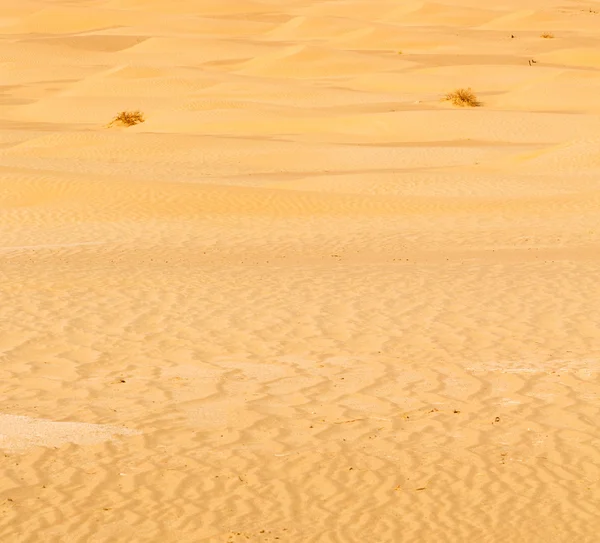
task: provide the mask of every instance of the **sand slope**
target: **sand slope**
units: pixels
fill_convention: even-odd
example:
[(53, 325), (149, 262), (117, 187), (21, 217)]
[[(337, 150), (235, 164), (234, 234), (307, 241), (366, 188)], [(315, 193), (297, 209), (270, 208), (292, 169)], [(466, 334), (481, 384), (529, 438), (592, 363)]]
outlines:
[[(597, 542), (600, 529), (600, 375), (600, 55), (600, 1), (509, 0), (492, 6), (473, 1), (317, 0), (166, 1), (162, 0), (27, 0), (0, 6), (0, 445), (0, 540), (4, 542), (428, 542)], [(484, 105), (475, 109), (458, 109), (440, 99), (457, 86), (473, 87)], [(122, 109), (142, 109), (148, 119), (137, 127), (105, 127)]]

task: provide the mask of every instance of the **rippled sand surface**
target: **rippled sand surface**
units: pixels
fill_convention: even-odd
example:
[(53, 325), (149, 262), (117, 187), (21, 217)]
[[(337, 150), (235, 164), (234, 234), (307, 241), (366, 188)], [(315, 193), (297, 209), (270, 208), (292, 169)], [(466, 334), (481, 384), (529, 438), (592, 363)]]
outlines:
[[(0, 4), (0, 540), (7, 543), (222, 542), (322, 543), (457, 542), (597, 543), (600, 530), (600, 428), (600, 1), (509, 0), (494, 4), (473, 1), (317, 0), (22, 0)], [(441, 99), (457, 87), (471, 87), (482, 105), (463, 109)], [(132, 127), (107, 126), (118, 111), (140, 109), (147, 121)]]

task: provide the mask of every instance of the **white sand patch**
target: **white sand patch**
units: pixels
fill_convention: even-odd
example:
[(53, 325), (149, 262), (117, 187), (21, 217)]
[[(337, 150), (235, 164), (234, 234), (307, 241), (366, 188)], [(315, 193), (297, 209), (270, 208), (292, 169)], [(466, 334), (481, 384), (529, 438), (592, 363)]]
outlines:
[(124, 436), (139, 435), (140, 432), (126, 428), (106, 425), (70, 422), (60, 422), (23, 416), (0, 414), (0, 449), (7, 450), (22, 450), (37, 446), (58, 447), (67, 443), (82, 445), (89, 445), (111, 440), (118, 436)]

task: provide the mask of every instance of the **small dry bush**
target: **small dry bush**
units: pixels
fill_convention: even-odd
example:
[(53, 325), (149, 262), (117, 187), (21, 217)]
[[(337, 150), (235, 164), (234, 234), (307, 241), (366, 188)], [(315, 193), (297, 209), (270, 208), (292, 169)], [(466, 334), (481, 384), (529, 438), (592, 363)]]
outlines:
[(118, 123), (129, 127), (144, 122), (145, 120), (143, 113), (139, 111), (122, 111), (114, 117), (114, 119), (110, 122), (108, 126), (112, 126)]
[(555, 37), (554, 36), (552, 33), (546, 32), (542, 34), (541, 33), (541, 38), (547, 39), (551, 39)]
[(446, 101), (450, 101), (454, 105), (462, 107), (476, 107), (480, 105), (480, 103), (477, 98), (473, 91), (469, 88), (467, 89), (461, 88), (447, 94), (445, 98)]

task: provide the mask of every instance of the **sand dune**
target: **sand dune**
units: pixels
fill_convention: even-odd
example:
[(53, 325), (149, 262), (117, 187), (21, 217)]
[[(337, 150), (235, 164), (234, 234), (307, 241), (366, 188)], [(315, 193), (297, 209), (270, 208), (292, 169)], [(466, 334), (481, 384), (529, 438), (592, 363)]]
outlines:
[[(8, 542), (385, 542), (597, 542), (599, 530), (600, 299), (599, 2), (523, 0), (486, 5), (472, 0), (447, 1), (166, 0), (28, 0), (0, 6), (0, 447), (0, 540)], [(481, 107), (460, 109), (441, 99), (456, 87), (473, 87)], [(106, 125), (122, 109), (143, 110), (146, 121), (130, 128)]]

